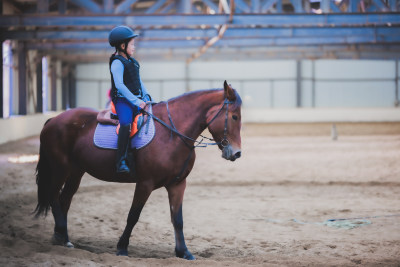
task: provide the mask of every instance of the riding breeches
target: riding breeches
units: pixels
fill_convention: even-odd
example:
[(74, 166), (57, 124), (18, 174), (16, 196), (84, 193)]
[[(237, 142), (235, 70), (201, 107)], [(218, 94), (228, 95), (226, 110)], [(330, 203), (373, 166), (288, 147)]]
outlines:
[(133, 106), (127, 99), (120, 97), (116, 98), (116, 103), (114, 103), (115, 107), (119, 120), (121, 126), (128, 125), (132, 123), (134, 118), (139, 112), (139, 107)]

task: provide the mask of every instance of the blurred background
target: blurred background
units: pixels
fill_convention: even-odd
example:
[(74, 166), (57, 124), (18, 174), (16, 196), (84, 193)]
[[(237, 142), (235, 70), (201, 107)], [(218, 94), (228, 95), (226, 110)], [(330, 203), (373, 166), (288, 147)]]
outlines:
[(39, 133), (46, 119), (66, 109), (77, 107), (105, 108), (111, 86), (108, 61), (114, 51), (107, 42), (109, 30), (118, 25), (129, 25), (141, 36), (136, 39), (136, 57), (141, 64), (141, 78), (155, 101), (162, 101), (186, 92), (200, 89), (221, 88), (225, 79), (238, 90), (243, 100), (243, 123), (398, 123), (400, 119), (399, 100), (400, 14), (400, 1), (392, 0), (177, 0), (3, 0), (1, 5), (0, 32), (2, 47), (2, 75), (0, 110), (1, 143)]

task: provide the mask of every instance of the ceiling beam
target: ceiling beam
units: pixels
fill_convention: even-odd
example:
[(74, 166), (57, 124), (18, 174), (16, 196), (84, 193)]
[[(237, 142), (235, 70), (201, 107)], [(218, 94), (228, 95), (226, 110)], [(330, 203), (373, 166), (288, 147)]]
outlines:
[[(357, 58), (360, 59), (400, 59), (400, 45), (395, 46), (379, 45), (364, 45), (327, 45), (293, 46), (283, 46), (256, 48), (230, 48), (210, 47), (207, 53), (202, 55), (202, 59), (213, 60), (257, 60), (280, 59), (316, 59), (320, 58), (351, 59)], [(112, 51), (69, 50), (70, 51), (58, 50), (47, 50), (47, 54), (54, 58), (62, 59), (63, 61), (82, 62), (107, 62)], [(139, 48), (136, 56), (142, 60), (151, 61), (157, 61), (165, 59), (185, 60), (197, 50), (193, 48), (177, 49), (153, 49), (149, 48), (143, 49)]]
[[(347, 45), (370, 44), (392, 44), (396, 45), (400, 43), (400, 35), (395, 36), (389, 35), (385, 37), (367, 36), (352, 36), (327, 36), (322, 38), (318, 36), (308, 37), (282, 37), (260, 38), (222, 38), (212, 45), (215, 47), (259, 47), (282, 46), (296, 46), (319, 45), (327, 45), (336, 44)], [(106, 50), (110, 49), (108, 42), (104, 40), (105, 41), (84, 42), (86, 41), (76, 42), (29, 42), (27, 48), (37, 50), (56, 49), (63, 49), (67, 50), (71, 49), (102, 49)], [(138, 40), (136, 44), (138, 48), (162, 48), (166, 49), (171, 48), (196, 48), (203, 47), (206, 43), (207, 40), (199, 39), (194, 39), (190, 40)]]
[[(393, 39), (398, 39), (400, 36), (400, 27), (391, 27), (377, 26), (375, 27), (316, 27), (294, 28), (287, 27), (265, 28), (228, 28), (224, 34), (224, 39), (272, 38), (285, 37), (291, 38), (298, 37), (346, 37), (363, 36), (376, 39), (378, 41)], [(107, 40), (109, 32), (109, 30), (68, 30), (63, 31), (55, 30), (37, 30), (33, 31), (19, 30), (14, 31), (6, 31), (2, 33), (4, 39), (19, 40), (29, 40), (33, 41), (38, 40), (41, 42), (48, 40), (68, 40), (72, 41), (89, 40)], [(210, 29), (146, 29), (138, 30), (139, 36), (138, 41), (145, 40), (177, 40), (208, 39), (218, 35), (218, 29), (214, 28)]]
[(116, 25), (130, 25), (136, 27), (152, 27), (156, 26), (163, 27), (173, 27), (185, 25), (188, 27), (212, 27), (215, 25), (229, 24), (234, 26), (249, 27), (263, 26), (268, 27), (295, 27), (316, 26), (320, 27), (341, 26), (396, 25), (400, 24), (400, 13), (373, 13), (357, 14), (348, 13), (344, 14), (323, 14), (319, 15), (311, 14), (238, 14), (234, 16), (232, 23), (229, 23), (229, 15), (224, 15), (220, 14), (216, 15), (144, 15), (126, 16), (114, 15), (71, 16), (63, 15), (4, 15), (0, 17), (0, 27), (47, 27), (67, 26), (70, 27), (101, 27), (109, 29)]

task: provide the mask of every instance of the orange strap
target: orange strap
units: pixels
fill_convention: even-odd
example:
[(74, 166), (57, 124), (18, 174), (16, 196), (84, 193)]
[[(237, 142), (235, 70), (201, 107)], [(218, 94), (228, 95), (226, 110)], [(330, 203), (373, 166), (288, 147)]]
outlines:
[[(141, 113), (137, 115), (132, 123), (131, 131), (130, 136), (131, 137), (133, 137), (138, 131), (138, 126), (137, 124), (139, 117), (143, 115), (142, 113)], [(118, 135), (119, 132), (120, 124), (118, 124), (116, 131)]]

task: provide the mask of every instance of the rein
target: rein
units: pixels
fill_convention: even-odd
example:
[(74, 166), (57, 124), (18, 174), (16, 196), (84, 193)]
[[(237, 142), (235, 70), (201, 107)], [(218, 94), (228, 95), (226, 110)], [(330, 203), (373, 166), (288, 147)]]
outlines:
[[(223, 139), (219, 142), (215, 142), (215, 140), (211, 138), (200, 135), (203, 138), (199, 141), (198, 141), (179, 132), (173, 122), (170, 112), (169, 108), (168, 101), (166, 101), (166, 107), (168, 116), (171, 126), (166, 123), (155, 115), (144, 110), (142, 112), (147, 115), (151, 117), (158, 122), (163, 126), (170, 130), (172, 136), (172, 132), (179, 136), (179, 137), (190, 150), (190, 152), (184, 163), (184, 164), (179, 173), (172, 181), (167, 184), (170, 185), (174, 183), (178, 184), (181, 180), (181, 177), (186, 169), (189, 163), (192, 156), (193, 152), (196, 147), (206, 147), (209, 145), (220, 145), (224, 148), (229, 145), (229, 141), (227, 138), (228, 115), (229, 105), (234, 103), (225, 98), (223, 103), (221, 107), (211, 120), (207, 123), (205, 128), (208, 128), (211, 123), (216, 119), (226, 105), (225, 121), (224, 128), (224, 134)], [(212, 143), (204, 143), (203, 140), (205, 139), (209, 140), (214, 142)], [(188, 145), (187, 140), (194, 142), (195, 145)]]
[[(203, 138), (199, 141), (183, 134), (179, 132), (173, 122), (168, 105), (168, 100), (166, 103), (167, 112), (168, 116), (171, 126), (166, 123), (155, 115), (144, 110), (142, 110), (143, 113), (151, 117), (169, 130), (179, 136), (181, 140), (185, 143), (185, 145), (192, 149), (198, 147), (206, 147), (209, 145), (220, 145), (223, 147), (229, 146), (229, 141), (227, 138), (228, 113), (229, 108), (229, 104), (234, 103), (226, 98), (225, 99), (221, 107), (211, 120), (207, 124), (205, 128), (208, 128), (211, 123), (216, 119), (223, 109), (226, 104), (226, 109), (224, 131), (224, 135), (223, 139), (219, 142), (216, 143), (214, 139), (201, 135), (199, 136)], [(214, 141), (213, 143), (203, 143), (204, 138), (211, 141)], [(194, 142), (195, 145), (192, 146), (187, 143), (187, 140)]]

